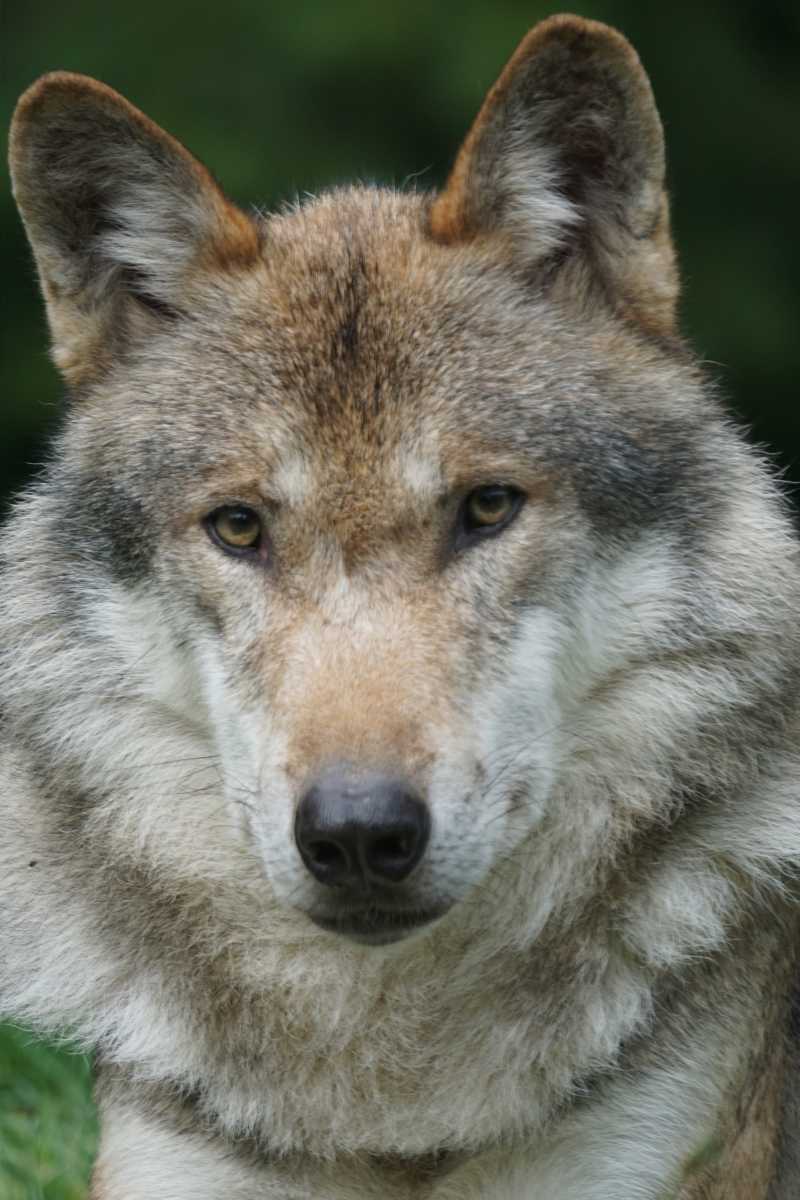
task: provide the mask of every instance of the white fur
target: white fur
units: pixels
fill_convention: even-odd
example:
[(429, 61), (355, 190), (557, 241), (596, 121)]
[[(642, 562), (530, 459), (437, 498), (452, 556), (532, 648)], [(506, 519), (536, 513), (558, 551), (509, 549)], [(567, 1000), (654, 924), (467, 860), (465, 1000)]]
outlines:
[[(605, 1088), (603, 1103), (570, 1115), (552, 1135), (537, 1139), (529, 1146), (511, 1145), (475, 1155), (424, 1193), (431, 1200), (616, 1200), (661, 1200), (680, 1187), (683, 1164), (712, 1141), (724, 1082), (718, 1067), (724, 1056), (724, 1034), (716, 1020), (698, 1031), (698, 1048), (691, 1056), (676, 1054), (674, 1059), (633, 1084), (623, 1077)], [(246, 1169), (234, 1158), (226, 1159), (200, 1139), (184, 1134), (177, 1136), (125, 1109), (107, 1122), (111, 1131), (104, 1139), (100, 1161), (110, 1163), (107, 1181), (111, 1195), (125, 1195), (127, 1200), (193, 1200), (197, 1195), (242, 1200), (313, 1200), (354, 1200), (373, 1195), (384, 1200), (415, 1200), (421, 1191), (356, 1161), (348, 1165), (281, 1163)]]
[[(0, 1008), (44, 1031), (67, 1029), (98, 1049), (107, 1080), (122, 1074), (125, 1101), (108, 1100), (102, 1166), (114, 1196), (417, 1200), (410, 1183), (423, 1158), (441, 1153), (431, 1200), (663, 1200), (696, 1139), (718, 1122), (787, 951), (780, 919), (800, 852), (795, 678), (799, 655), (797, 543), (760, 464), (726, 427), (699, 388), (694, 369), (606, 313), (555, 308), (525, 280), (486, 260), (488, 242), (455, 249), (425, 241), (424, 205), (381, 195), (328, 197), (274, 225), (271, 247), (287, 268), (287, 292), (264, 274), (137, 346), (101, 391), (72, 414), (54, 467), (4, 529), (0, 575), (3, 835), (0, 839)], [(292, 835), (296, 803), (309, 779), (334, 762), (398, 770), (426, 797), (433, 823), (429, 848), (408, 886), (444, 915), (414, 936), (387, 947), (363, 946), (321, 930), (310, 919), (321, 893), (305, 869)], [(195, 242), (214, 224), (184, 178), (180, 206), (152, 164), (117, 160), (107, 200), (121, 227), (102, 241), (99, 290), (136, 267), (163, 299), (178, 294)], [(389, 396), (376, 433), (354, 396), (333, 405), (324, 436), (343, 438), (358, 488), (323, 446), (306, 444), (326, 390), (339, 305), (309, 304), (309, 282), (330, 259), (331, 279), (352, 281), (351, 238), (363, 240), (381, 303), (360, 308), (366, 336), (407, 349), (409, 338), (425, 337), (415, 361), (382, 359)], [(505, 216), (533, 256), (550, 253), (577, 219), (550, 157), (514, 140), (505, 167)], [(513, 525), (458, 554), (443, 503), (449, 470), (492, 469), (500, 444), (530, 493)], [(276, 484), (285, 501), (268, 570), (212, 545), (201, 524), (226, 485), (229, 463), (247, 463), (252, 486)], [(661, 436), (689, 429), (683, 495), (663, 515), (640, 495)], [(129, 564), (137, 583), (116, 565), (91, 484), (110, 490), (119, 515), (146, 530), (147, 554)], [(160, 1124), (147, 1087), (194, 1097), (189, 1135)], [(379, 211), (399, 246), (385, 261), (371, 240)], [(331, 515), (330, 495), (357, 494), (365, 508)], [(628, 523), (604, 472), (640, 506)], [(614, 456), (624, 446), (642, 477), (632, 485)], [(237, 1166), (245, 1142), (258, 1149), (264, 1168)], [(153, 472), (154, 446), (183, 470)], [(277, 322), (277, 294), (302, 320)], [(596, 502), (586, 476), (596, 470), (607, 493)]]
[(509, 199), (505, 222), (518, 238), (520, 254), (532, 261), (544, 258), (563, 245), (570, 234), (582, 220), (580, 209), (566, 198), (560, 185), (563, 169), (559, 165), (557, 149), (545, 142), (533, 139), (529, 128), (513, 131), (503, 166), (503, 189)]
[(285, 503), (298, 507), (308, 500), (312, 493), (313, 479), (308, 463), (298, 454), (293, 454), (280, 459), (270, 479), (270, 485), (275, 492)]

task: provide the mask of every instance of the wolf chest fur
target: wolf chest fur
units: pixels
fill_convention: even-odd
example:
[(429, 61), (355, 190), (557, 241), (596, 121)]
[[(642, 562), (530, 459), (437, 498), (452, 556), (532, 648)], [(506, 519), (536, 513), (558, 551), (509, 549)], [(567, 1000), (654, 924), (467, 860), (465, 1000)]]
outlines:
[(79, 75), (49, 74), (22, 96), (12, 128), (11, 169), (71, 406), (47, 467), (4, 524), (0, 584), (0, 1010), (41, 1030), (68, 1030), (95, 1051), (103, 1136), (91, 1192), (95, 1200), (783, 1200), (799, 1196), (796, 1006), (798, 814), (798, 548), (770, 471), (730, 423), (676, 325), (677, 275), (669, 231), (661, 128), (646, 74), (621, 34), (577, 17), (553, 17), (528, 34), (489, 93), (440, 194), (343, 188), (267, 218), (238, 210), (191, 153), (108, 87)]

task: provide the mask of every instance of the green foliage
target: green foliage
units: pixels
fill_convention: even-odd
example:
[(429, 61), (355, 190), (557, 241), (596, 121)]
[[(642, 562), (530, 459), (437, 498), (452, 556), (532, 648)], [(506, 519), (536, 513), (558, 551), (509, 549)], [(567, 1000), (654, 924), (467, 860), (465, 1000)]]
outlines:
[(0, 1195), (3, 1200), (83, 1200), (96, 1140), (96, 1121), (90, 1095), (90, 1066), (87, 1057), (53, 1047), (12, 1026), (0, 1026)]

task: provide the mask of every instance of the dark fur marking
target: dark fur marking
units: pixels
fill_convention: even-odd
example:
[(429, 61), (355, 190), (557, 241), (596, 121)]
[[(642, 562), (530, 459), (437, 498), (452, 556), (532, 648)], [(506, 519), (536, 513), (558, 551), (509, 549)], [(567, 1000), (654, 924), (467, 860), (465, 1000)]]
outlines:
[(349, 271), (344, 281), (339, 284), (337, 289), (340, 293), (339, 304), (344, 313), (334, 337), (332, 357), (335, 365), (354, 365), (358, 351), (360, 338), (359, 322), (368, 286), (366, 262), (362, 252), (349, 254)]
[(682, 514), (689, 499), (685, 489), (691, 458), (686, 447), (676, 441), (671, 453), (638, 444), (622, 429), (590, 423), (582, 424), (572, 411), (562, 431), (555, 427), (552, 431), (553, 461), (567, 471), (575, 486), (580, 503), (593, 526), (605, 532), (644, 527), (661, 520), (680, 509)]
[(338, 341), (344, 357), (351, 359), (355, 357), (358, 344), (358, 331), (357, 314), (351, 311), (351, 314), (343, 321), (338, 333)]
[(146, 511), (137, 496), (127, 491), (108, 475), (96, 474), (81, 477), (73, 491), (73, 504), (63, 519), (68, 548), (74, 544), (87, 550), (95, 560), (107, 566), (118, 580), (130, 584), (137, 583), (147, 575), (153, 553), (154, 539)]
[(800, 1172), (800, 972), (796, 963), (789, 1001), (789, 1008), (786, 1032), (786, 1058), (784, 1070), (781, 1129), (774, 1174), (768, 1191), (767, 1200), (796, 1200), (796, 1181)]
[(128, 266), (119, 270), (119, 278), (124, 288), (134, 297), (136, 301), (159, 317), (170, 320), (176, 320), (182, 315), (176, 308), (152, 294), (147, 285), (147, 276), (138, 269)]
[(192, 597), (195, 609), (200, 620), (207, 624), (214, 634), (220, 637), (224, 632), (224, 626), (220, 614), (203, 596), (197, 594)]

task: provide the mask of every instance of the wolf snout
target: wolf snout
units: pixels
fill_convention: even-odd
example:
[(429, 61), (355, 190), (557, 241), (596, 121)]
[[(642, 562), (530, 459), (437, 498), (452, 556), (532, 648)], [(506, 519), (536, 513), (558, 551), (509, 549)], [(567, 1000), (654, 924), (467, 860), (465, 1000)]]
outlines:
[(318, 779), (306, 790), (297, 809), (294, 832), (298, 850), (307, 869), (317, 881), (329, 887), (362, 890), (369, 884), (399, 884), (407, 879), (424, 855), (430, 835), (430, 817), (427, 805), (407, 781), (377, 773), (354, 775), (337, 769)]

